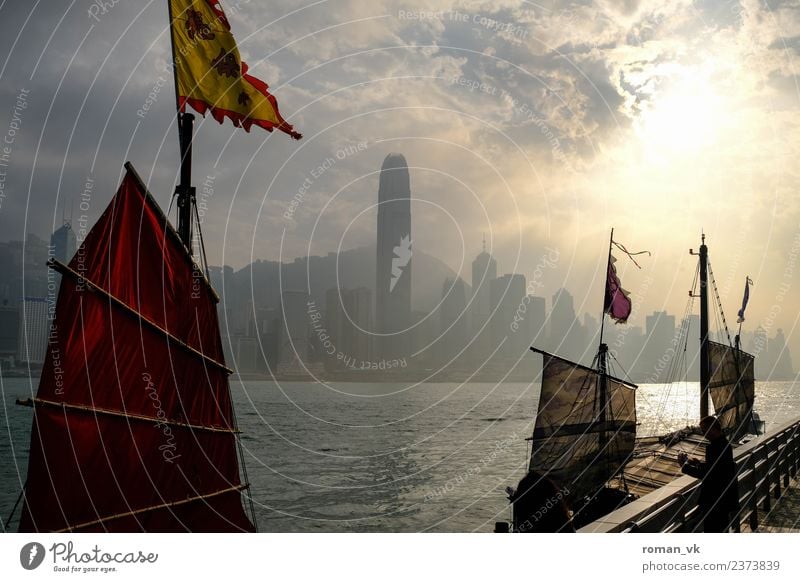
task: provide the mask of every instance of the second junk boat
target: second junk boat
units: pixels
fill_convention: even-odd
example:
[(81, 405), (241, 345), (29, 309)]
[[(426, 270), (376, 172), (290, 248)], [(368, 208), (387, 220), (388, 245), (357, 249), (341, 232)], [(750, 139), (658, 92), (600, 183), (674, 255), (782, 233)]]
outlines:
[[(644, 494), (663, 486), (682, 475), (677, 459), (680, 452), (699, 457), (706, 442), (698, 427), (689, 427), (662, 435), (636, 438), (636, 384), (611, 374), (608, 345), (603, 342), (603, 326), (601, 322), (600, 342), (592, 365), (588, 367), (537, 348), (530, 349), (543, 356), (541, 390), (534, 431), (529, 439), (531, 446), (527, 483), (533, 484), (542, 479), (551, 482), (547, 490), (557, 491), (572, 510), (572, 526), (579, 528)], [(763, 424), (754, 412), (754, 357), (740, 349), (739, 335), (731, 343), (708, 258), (708, 251), (703, 234), (699, 252), (689, 251), (699, 259), (695, 280), (700, 289), (690, 291), (690, 301), (700, 298), (700, 418), (709, 415), (709, 397), (728, 438), (734, 445), (748, 435), (763, 432)], [(612, 251), (615, 247), (633, 260), (633, 253), (614, 241), (612, 231), (609, 249), (603, 314), (623, 324), (632, 311), (629, 296), (620, 284)], [(520, 502), (528, 491), (515, 491), (509, 496), (514, 506), (513, 531), (531, 529), (531, 518), (524, 509), (537, 506), (535, 501)], [(729, 342), (725, 344), (711, 340), (709, 329), (709, 286), (714, 289), (721, 320)], [(690, 332), (687, 319), (682, 327), (680, 337), (685, 346)], [(746, 303), (740, 312), (741, 323)], [(541, 489), (534, 485), (529, 492)]]

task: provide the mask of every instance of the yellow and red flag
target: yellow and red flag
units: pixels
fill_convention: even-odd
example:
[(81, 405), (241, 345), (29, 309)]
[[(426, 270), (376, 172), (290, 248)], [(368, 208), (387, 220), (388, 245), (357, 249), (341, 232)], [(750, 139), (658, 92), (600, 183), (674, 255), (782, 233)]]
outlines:
[(242, 62), (228, 21), (218, 1), (214, 0), (169, 0), (172, 20), (171, 26), (180, 112), (184, 111), (187, 104), (204, 116), (207, 110), (221, 124), (227, 116), (237, 126), (249, 131), (252, 124), (271, 131), (276, 128), (299, 140), (301, 136), (280, 115), (275, 97), (269, 93), (267, 83), (249, 75), (246, 63)]

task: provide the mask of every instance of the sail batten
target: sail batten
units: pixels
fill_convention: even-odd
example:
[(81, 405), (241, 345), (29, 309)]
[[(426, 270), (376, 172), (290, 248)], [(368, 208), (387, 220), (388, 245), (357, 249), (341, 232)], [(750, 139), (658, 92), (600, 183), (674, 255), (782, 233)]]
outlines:
[[(598, 370), (582, 364), (564, 359), (556, 355), (541, 349), (533, 347), (528, 348), (534, 352), (542, 355), (546, 358), (556, 358), (568, 363), (577, 370), (583, 370), (595, 374), (599, 374)], [(638, 385), (628, 380), (619, 378), (607, 373), (605, 377), (614, 382), (623, 385), (634, 390), (638, 388)]]
[(227, 373), (232, 375), (233, 371), (222, 363), (207, 355), (182, 341), (144, 315), (140, 313), (134, 308), (105, 290), (99, 285), (81, 275), (55, 259), (50, 259), (49, 265), (63, 275), (66, 275), (72, 278), (74, 282), (80, 285), (85, 285), (105, 296), (111, 304), (119, 308), (125, 313), (140, 320), (147, 325), (150, 329), (159, 333), (176, 345), (191, 352), (208, 363), (221, 369)]
[(616, 431), (636, 432), (636, 422), (618, 420), (620, 421), (590, 422), (556, 426), (534, 428), (533, 436), (526, 440), (532, 440), (546, 438), (556, 434), (563, 436)]
[(167, 502), (157, 505), (108, 516), (60, 530), (53, 533), (64, 533), (78, 531), (91, 527), (107, 523), (111, 521), (131, 517), (149, 512), (175, 507), (204, 500), (224, 494), (235, 492), (239, 492), (249, 488), (249, 484), (242, 484), (236, 486), (194, 497)]
[(66, 403), (37, 398), (23, 400), (18, 400), (17, 405), (32, 407), (39, 405), (51, 406), (83, 412), (89, 414), (96, 414), (114, 416), (134, 420), (195, 430), (200, 430), (236, 434), (240, 434), (241, 431), (219, 426), (207, 426), (182, 422), (170, 419), (141, 415), (95, 407), (66, 404)]
[(130, 165), (116, 194), (68, 266), (53, 262), (62, 277), (47, 353), (34, 406), (30, 456), (20, 531), (109, 531), (204, 532), (249, 531), (255, 529), (243, 510), (241, 491), (248, 486), (240, 480), (235, 421), (216, 312), (216, 296), (161, 211)]

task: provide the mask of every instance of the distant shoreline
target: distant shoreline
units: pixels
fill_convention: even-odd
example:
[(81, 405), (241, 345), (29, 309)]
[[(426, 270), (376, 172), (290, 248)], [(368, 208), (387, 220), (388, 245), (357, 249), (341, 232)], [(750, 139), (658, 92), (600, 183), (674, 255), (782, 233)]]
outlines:
[[(234, 373), (228, 378), (232, 381), (246, 382), (250, 381), (301, 382), (305, 383), (312, 382), (379, 383), (390, 383), (413, 382), (429, 384), (442, 383), (464, 383), (533, 382), (538, 380), (538, 374), (515, 372), (506, 375), (494, 372), (489, 374), (472, 374), (465, 372), (427, 372), (411, 373), (407, 372), (395, 374), (366, 372), (362, 373), (346, 373), (342, 374), (327, 372), (316, 373), (312, 374), (288, 374)], [(15, 379), (39, 380), (40, 375), (12, 370), (0, 371), (3, 380)], [(796, 377), (775, 379), (756, 379), (756, 382), (795, 382)], [(699, 379), (690, 379), (689, 383), (699, 383)], [(633, 379), (634, 384), (648, 384), (643, 382)]]

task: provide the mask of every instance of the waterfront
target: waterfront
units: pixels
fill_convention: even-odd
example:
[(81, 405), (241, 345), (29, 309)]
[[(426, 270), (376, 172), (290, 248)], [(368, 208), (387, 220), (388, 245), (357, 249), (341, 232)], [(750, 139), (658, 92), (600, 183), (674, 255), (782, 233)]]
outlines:
[[(527, 465), (526, 437), (531, 435), (537, 403), (538, 383), (411, 384), (333, 384), (254, 382), (232, 382), (231, 389), (235, 402), (260, 531), (491, 531), (494, 522), (510, 516), (504, 488), (517, 483)], [(31, 417), (30, 409), (13, 405), (16, 398), (30, 397), (38, 381), (16, 378), (2, 380), (3, 411), (0, 417), (0, 513), (4, 521), (17, 496), (26, 471)], [(639, 435), (647, 435), (682, 427), (697, 417), (698, 384), (642, 385), (638, 393)], [(767, 423), (767, 429), (799, 415), (800, 388), (791, 382), (757, 382), (756, 408)]]

